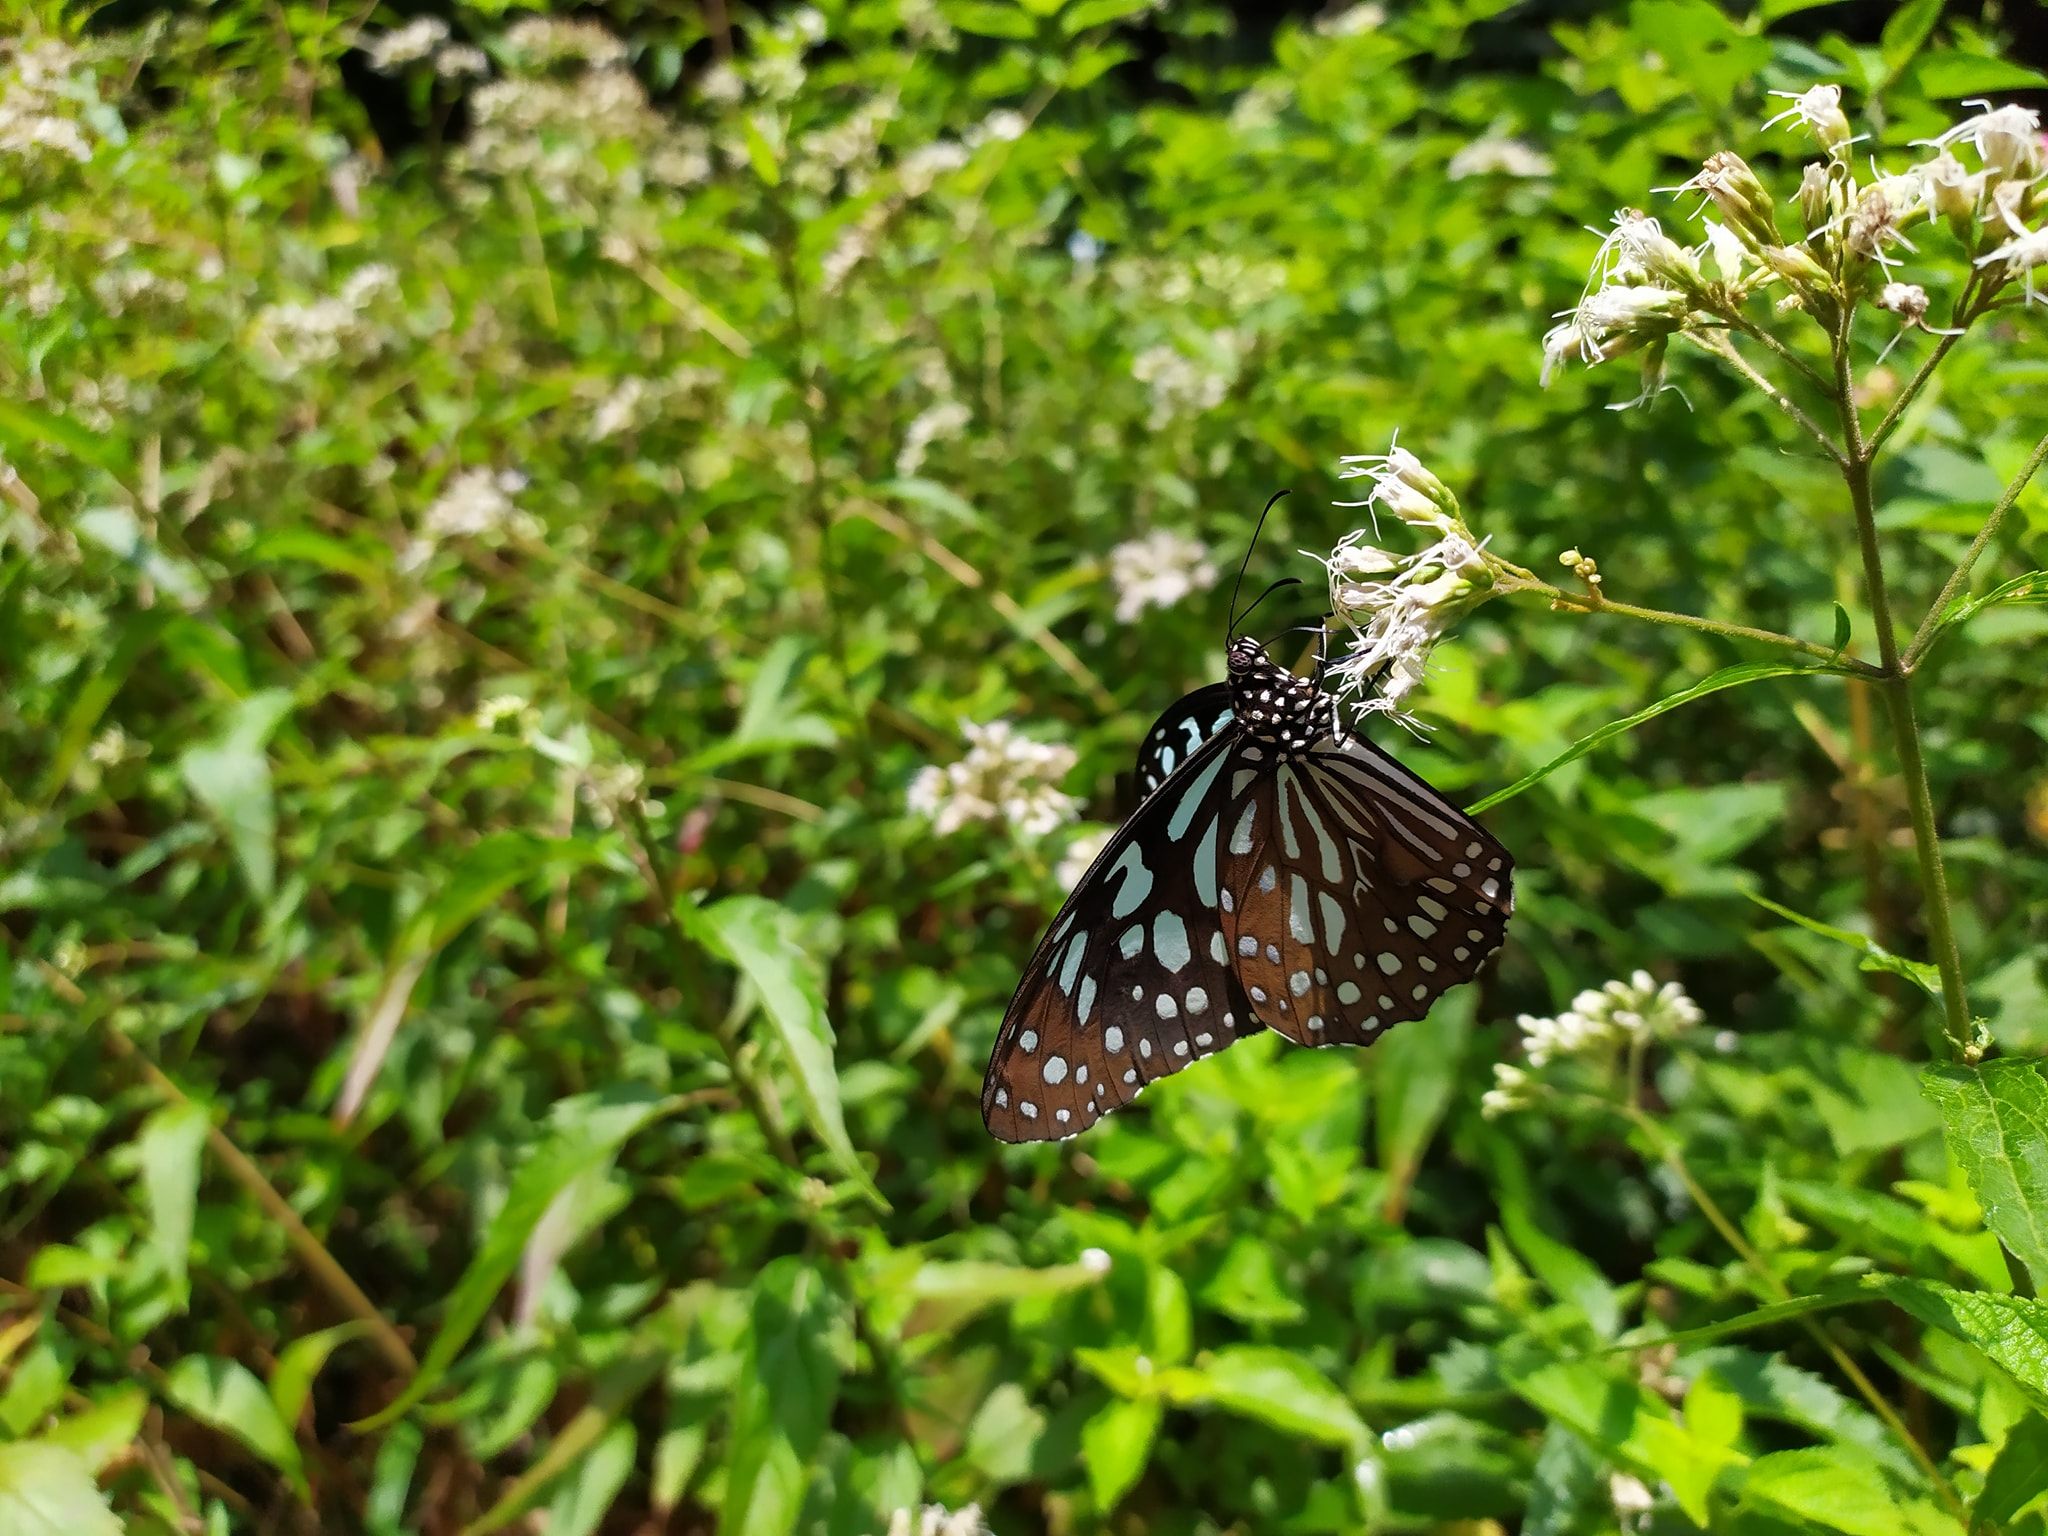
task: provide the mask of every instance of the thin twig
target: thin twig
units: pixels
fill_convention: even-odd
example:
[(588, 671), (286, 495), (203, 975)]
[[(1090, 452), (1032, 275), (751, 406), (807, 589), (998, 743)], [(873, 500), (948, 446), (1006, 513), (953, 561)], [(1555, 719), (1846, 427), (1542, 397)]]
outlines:
[(1672, 611), (1662, 610), (1566, 591), (1517, 568), (1517, 580), (1510, 590), (1534, 592), (1549, 599), (1556, 606), (1590, 614), (1608, 614), (1768, 645), (1814, 659), (1822, 668), (1850, 675), (1876, 677), (1882, 674), (1870, 664), (1843, 654), (1833, 648), (1772, 631)]
[(2048, 455), (2048, 435), (2044, 435), (2005, 491), (1954, 571), (1944, 585), (1925, 615), (1902, 659), (1902, 668), (1910, 674), (1932, 642), (1943, 615), (1967, 581), (1973, 566), (1998, 533), (2025, 488)]
[(1680, 332), (1704, 351), (1726, 362), (1808, 434), (1839, 467), (1847, 462), (1842, 449), (1826, 431), (1794, 401), (1740, 355), (1724, 333)]

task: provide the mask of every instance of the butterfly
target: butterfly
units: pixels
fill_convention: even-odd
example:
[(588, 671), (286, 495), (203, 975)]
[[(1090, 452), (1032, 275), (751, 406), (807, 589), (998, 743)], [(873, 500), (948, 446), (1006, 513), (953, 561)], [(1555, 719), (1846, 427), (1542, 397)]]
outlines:
[(1230, 639), (1225, 681), (1196, 689), (1167, 710), (1141, 741), (1136, 772), (1143, 800), (1095, 859), (1039, 942), (1007, 1010), (985, 1075), (981, 1111), (990, 1134), (1008, 1143), (1068, 1138), (1132, 1100), (1149, 1083), (1269, 1027), (1300, 1046), (1366, 1045), (1394, 1024), (1422, 1017), (1447, 990), (1472, 978), (1503, 941), (1513, 904), (1513, 859), (1496, 839), (1417, 776), (1345, 724), (1320, 675), (1301, 677), (1275, 663), (1257, 640)]

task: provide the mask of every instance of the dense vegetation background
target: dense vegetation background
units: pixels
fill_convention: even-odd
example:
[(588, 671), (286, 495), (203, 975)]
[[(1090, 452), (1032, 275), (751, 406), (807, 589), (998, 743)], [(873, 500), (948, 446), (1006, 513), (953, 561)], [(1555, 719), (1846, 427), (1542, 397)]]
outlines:
[[(2048, 1531), (2048, 1238), (2048, 1015), (2037, 954), (2048, 917), (2048, 718), (2034, 606), (1974, 610), (1926, 660), (1921, 721), (1972, 1010), (1989, 1025), (1990, 1065), (1945, 1067), (1921, 884), (1877, 688), (1836, 675), (1750, 677), (1607, 740), (1487, 815), (1520, 862), (1519, 910), (1497, 967), (1367, 1053), (1242, 1044), (1062, 1147), (1000, 1148), (979, 1124), (979, 1076), (1010, 988), (1160, 707), (1221, 670), (1222, 588), (1267, 494), (1289, 484), (1252, 576), (1303, 575), (1363, 518), (1337, 463), (1402, 433), (1501, 556), (1570, 583), (1563, 550), (1595, 558), (1606, 596), (1878, 654), (1850, 513), (1830, 464), (1725, 367), (1675, 350), (1651, 400), (1632, 362), (1539, 379), (1550, 316), (1576, 303), (1613, 210), (1647, 206), (1700, 239), (1670, 188), (1738, 149), (1792, 212), (1811, 141), (1767, 93), (1839, 82), (1866, 156), (1905, 166), (1977, 96), (2038, 100), (1992, 9), (1915, 1), (1851, 43), (1804, 1), (1635, 0), (1548, 22), (1481, 0), (1356, 7), (1282, 25), (1259, 56), (1218, 8), (1097, 0), (882, 0), (785, 10), (612, 5), (605, 23), (475, 2), (424, 22), (377, 5), (232, 3), (144, 16), (34, 3), (0, 61), (0, 1306), (0, 1533), (273, 1532), (1086, 1532)], [(1541, 769), (1580, 737), (1762, 653), (1737, 638), (1598, 612), (1503, 597), (1460, 626), (1411, 704), (1429, 731), (1380, 737), (1463, 801)], [(2042, 310), (2015, 304), (1985, 318), (1899, 417), (1875, 489), (1901, 627), (1914, 625), (2044, 430)], [(1598, 1049), (1555, 1051), (1542, 1094), (1496, 1086), (1586, 989), (1642, 971), (1639, 1031), (1583, 997)], [(1939, 341), (1872, 314), (1854, 348), (1863, 403), (1880, 415)], [(2030, 487), (1984, 556), (1977, 589), (2048, 563), (2048, 495)], [(1932, 227), (1888, 255), (1944, 304), (1973, 258)]]

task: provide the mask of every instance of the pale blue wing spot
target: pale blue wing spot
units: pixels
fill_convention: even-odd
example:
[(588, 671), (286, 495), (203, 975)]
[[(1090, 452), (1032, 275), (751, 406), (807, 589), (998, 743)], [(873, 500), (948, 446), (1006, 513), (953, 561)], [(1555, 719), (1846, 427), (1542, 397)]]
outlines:
[(1162, 912), (1154, 919), (1153, 944), (1157, 959), (1170, 972), (1176, 974), (1190, 962), (1192, 953), (1185, 923), (1177, 913)]

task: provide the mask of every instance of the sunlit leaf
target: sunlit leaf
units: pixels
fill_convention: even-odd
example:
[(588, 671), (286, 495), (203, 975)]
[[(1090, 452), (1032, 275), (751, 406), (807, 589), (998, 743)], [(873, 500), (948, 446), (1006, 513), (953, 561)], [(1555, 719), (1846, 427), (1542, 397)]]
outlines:
[(1951, 1156), (1965, 1174), (1983, 1209), (1985, 1222), (2011, 1252), (2027, 1266), (2037, 1289), (2048, 1287), (2048, 1076), (2037, 1061), (2003, 1058), (1977, 1066), (1943, 1065), (1928, 1068), (1922, 1079), (1926, 1093), (1940, 1111)]

